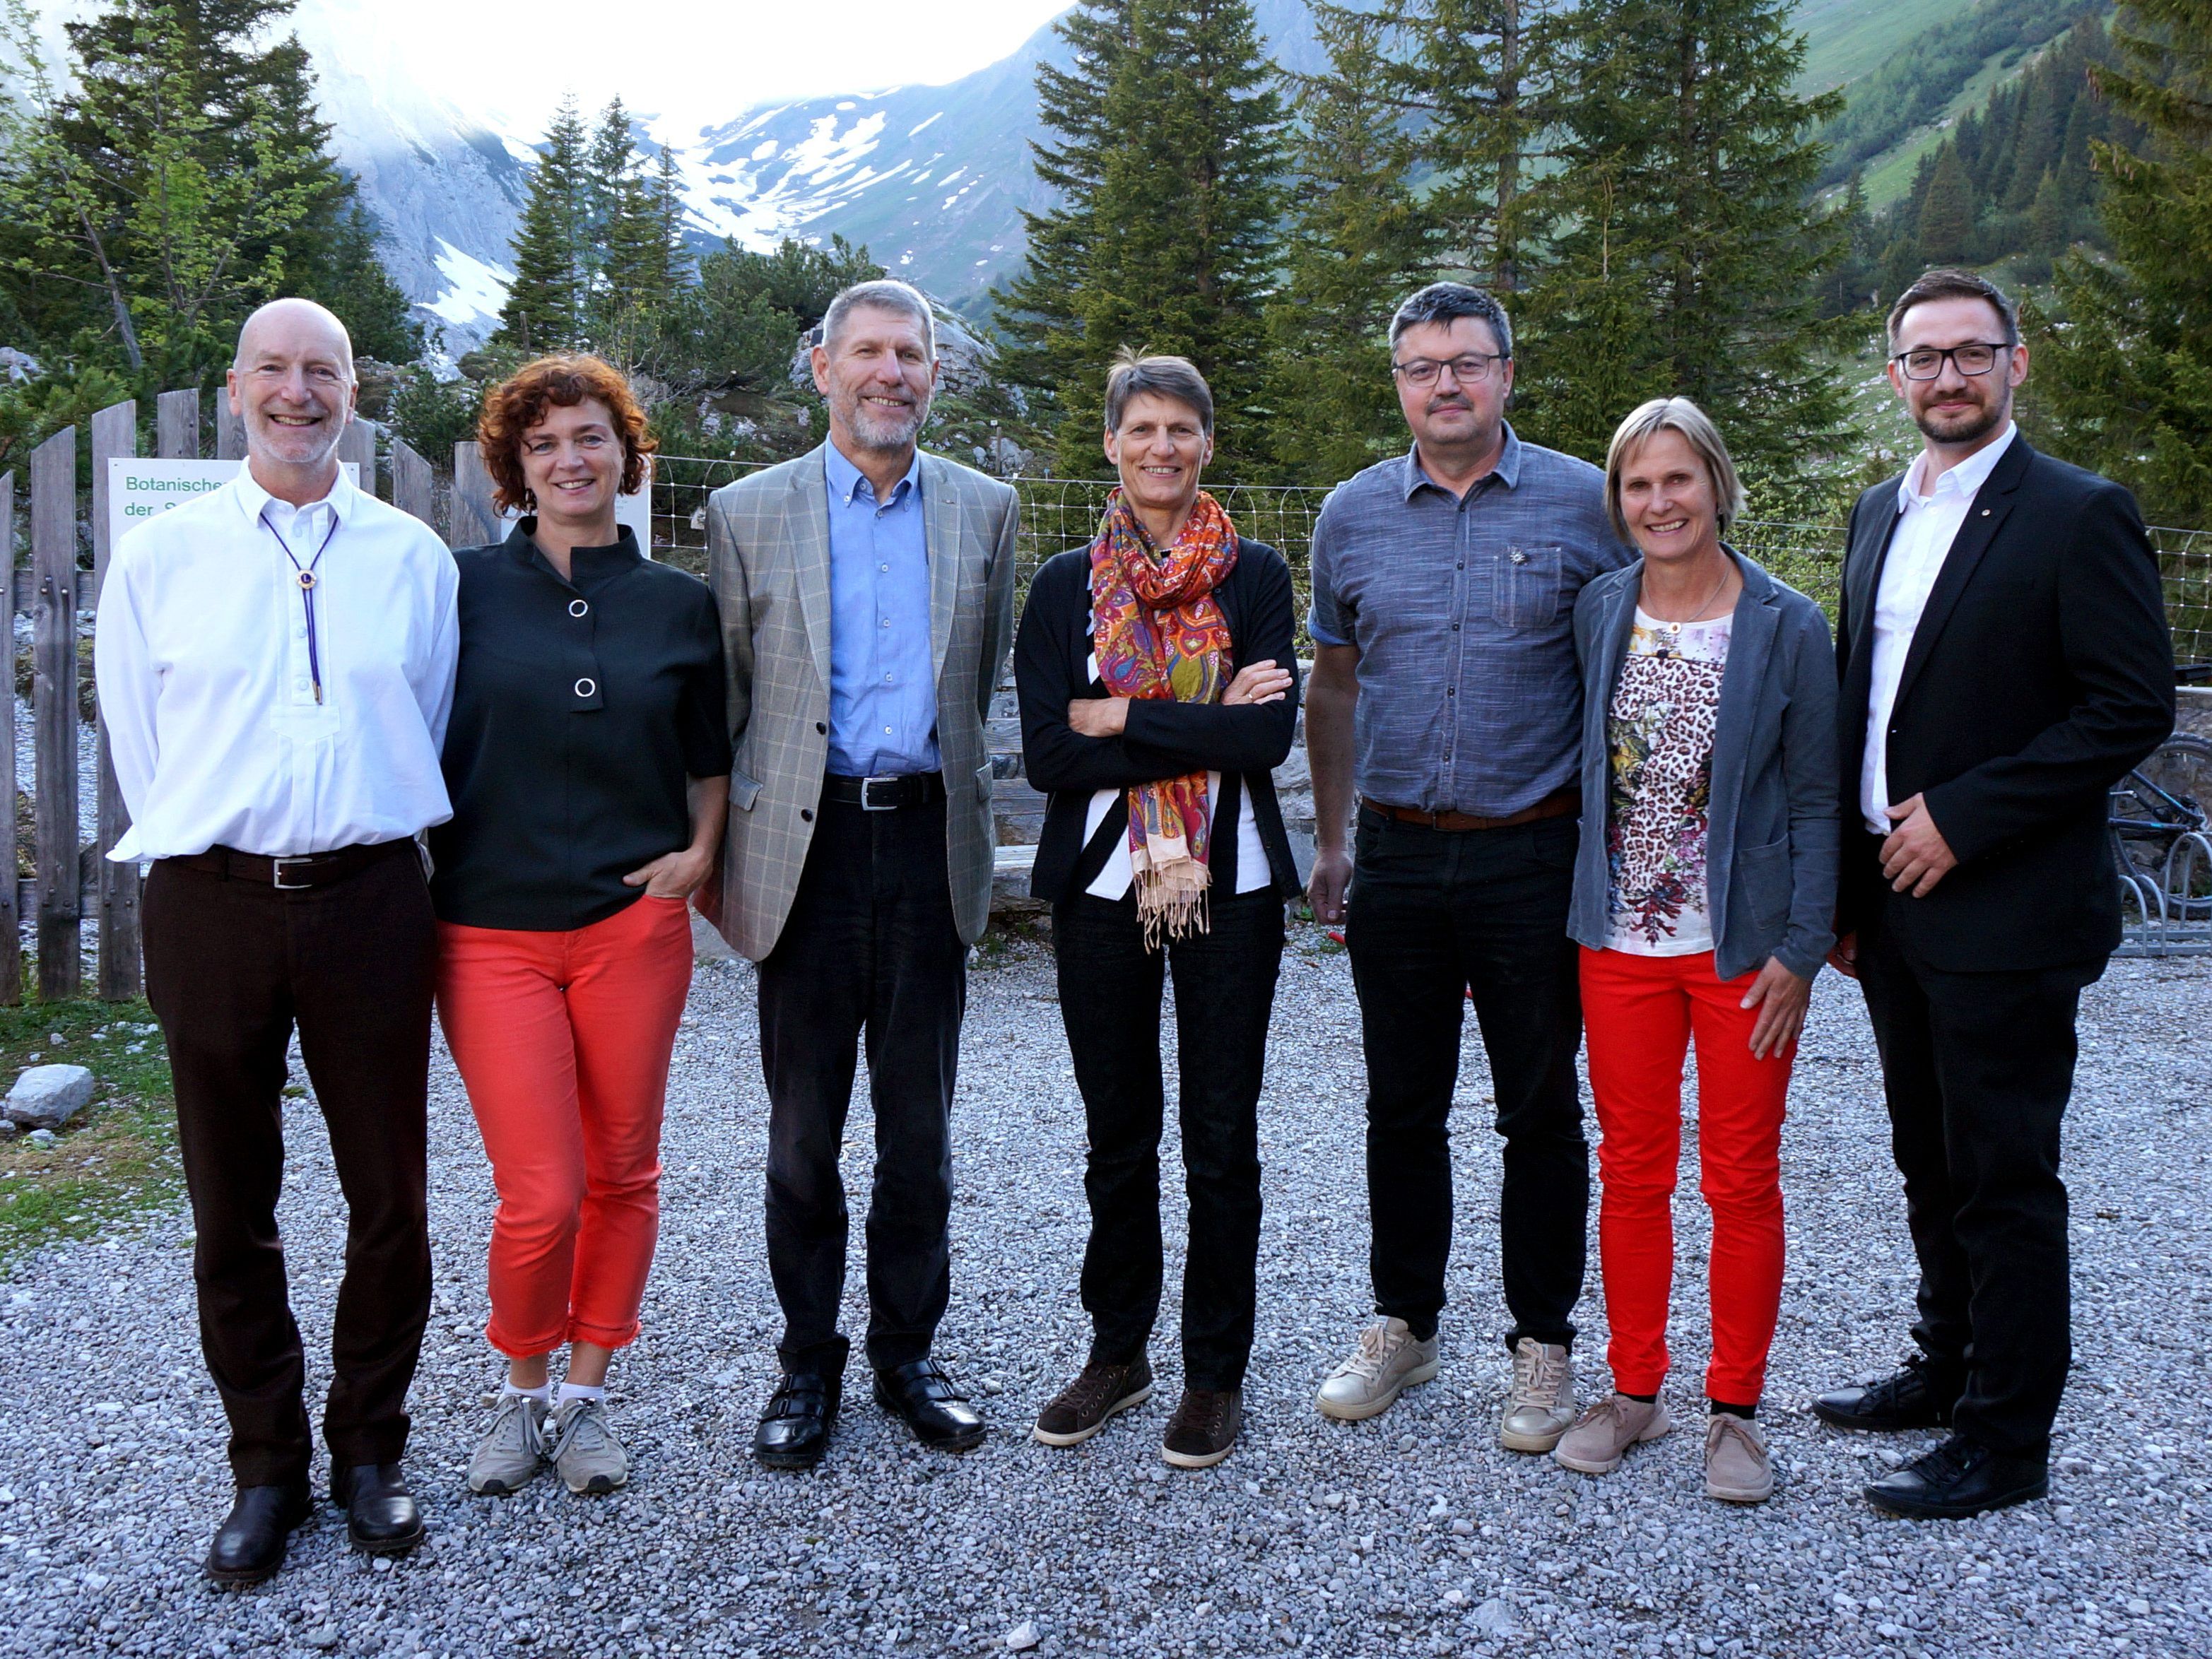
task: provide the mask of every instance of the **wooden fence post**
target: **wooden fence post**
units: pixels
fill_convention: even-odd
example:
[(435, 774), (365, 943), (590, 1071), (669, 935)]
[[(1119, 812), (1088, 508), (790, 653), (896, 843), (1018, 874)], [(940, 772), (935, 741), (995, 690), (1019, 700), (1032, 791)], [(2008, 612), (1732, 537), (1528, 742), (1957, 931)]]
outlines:
[(359, 466), (358, 487), (371, 497), (379, 495), (376, 453), (379, 428), (375, 422), (356, 416), (350, 421), (341, 434), (337, 455), (341, 465), (350, 462)]
[(40, 1000), (53, 1002), (79, 995), (82, 985), (79, 818), (76, 551), (76, 429), (70, 426), (46, 441), (31, 456), (34, 700), (36, 864), (38, 890), (38, 978)]
[(475, 441), (463, 441), (455, 444), (450, 545), (457, 548), (489, 544), (504, 539), (506, 532), (493, 501), (493, 483)]
[(430, 462), (395, 434), (389, 446), (392, 475), (392, 505), (434, 528), (434, 486)]
[[(106, 856), (128, 828), (129, 817), (114, 769), (103, 716), (97, 723), (97, 823), (94, 856), (97, 931), (97, 992), (104, 1000), (118, 1001), (136, 998), (142, 989), (139, 871), (135, 863), (118, 864)], [(93, 477), (92, 522), (95, 562), (90, 604), (96, 610), (112, 550), (110, 520), (109, 459), (137, 455), (137, 404), (126, 401), (97, 412), (91, 422)]]
[[(17, 871), (15, 695), (13, 605), (5, 615), (7, 648), (3, 693), (0, 693), (0, 716), (5, 723), (5, 811), (0, 813), (0, 1004), (13, 1006), (21, 1002), (22, 968)], [(8, 566), (10, 598), (13, 592), (15, 473), (0, 474), (0, 562)]]
[(163, 459), (199, 459), (201, 397), (193, 390), (163, 392), (156, 400), (156, 455)]
[(243, 459), (248, 454), (243, 418), (229, 410), (227, 392), (220, 389), (216, 393), (216, 459)]

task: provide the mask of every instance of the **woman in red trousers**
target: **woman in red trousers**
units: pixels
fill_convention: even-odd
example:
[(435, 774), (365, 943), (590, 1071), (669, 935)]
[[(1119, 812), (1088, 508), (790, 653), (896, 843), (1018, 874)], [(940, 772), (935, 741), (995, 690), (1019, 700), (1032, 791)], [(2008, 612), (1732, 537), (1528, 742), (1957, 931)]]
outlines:
[[(439, 1015), (491, 1159), (498, 1198), (489, 1254), (490, 1344), (507, 1358), (507, 1382), (467, 1475), (477, 1494), (513, 1492), (550, 1459), (572, 1492), (607, 1492), (625, 1482), (629, 1461), (605, 1415), (605, 1384), (612, 1352), (634, 1340), (657, 1235), (659, 1133), (670, 1060), (694, 961), (686, 901), (708, 878), (724, 825), (731, 756), (725, 719), (724, 657), (714, 604), (702, 582), (647, 558), (615, 516), (617, 494), (637, 488), (652, 444), (642, 412), (620, 374), (597, 358), (574, 356), (532, 362), (487, 395), (477, 441), (501, 508), (524, 513), (504, 543), (459, 551), (460, 665), (442, 763), (454, 817), (431, 835), (433, 899), (440, 921)], [(564, 1344), (569, 1352), (557, 1402), (550, 1391), (549, 1359)]]
[(1784, 1252), (1778, 1147), (1790, 1071), (1814, 981), (1831, 945), (1839, 843), (1833, 652), (1819, 607), (1728, 547), (1722, 538), (1743, 504), (1736, 473), (1713, 423), (1688, 399), (1662, 398), (1637, 409), (1615, 432), (1607, 461), (1607, 508), (1643, 559), (1583, 587), (1574, 623), (1584, 678), (1583, 823), (1568, 930), (1579, 944), (1589, 1076), (1600, 1128), (1600, 1250), (1615, 1392), (1584, 1413), (1553, 1449), (1559, 1464), (1593, 1475), (1617, 1469), (1629, 1448), (1668, 1432), (1664, 1382), (1684, 1059), (1692, 1040), (1698, 1052), (1700, 1185), (1712, 1217), (1705, 1490), (1716, 1499), (1759, 1503), (1772, 1491), (1771, 1461), (1755, 1417), (1778, 1314)]

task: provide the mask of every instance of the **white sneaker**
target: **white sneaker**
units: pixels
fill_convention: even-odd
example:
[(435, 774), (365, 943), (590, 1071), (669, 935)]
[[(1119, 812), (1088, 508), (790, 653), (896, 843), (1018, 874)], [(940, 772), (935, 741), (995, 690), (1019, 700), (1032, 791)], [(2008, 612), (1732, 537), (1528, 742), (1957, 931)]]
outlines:
[(1525, 1336), (1517, 1342), (1512, 1358), (1512, 1383), (1501, 1420), (1499, 1442), (1506, 1449), (1534, 1454), (1552, 1451), (1574, 1421), (1576, 1410), (1573, 1367), (1571, 1354), (1564, 1346), (1543, 1344)]
[(508, 1394), (502, 1395), (491, 1425), (471, 1458), (466, 1478), (469, 1491), (479, 1496), (501, 1496), (512, 1494), (536, 1476), (545, 1457), (544, 1431), (548, 1409), (544, 1401), (530, 1395)]
[(1413, 1339), (1406, 1321), (1395, 1317), (1378, 1318), (1364, 1329), (1354, 1349), (1326, 1380), (1316, 1395), (1316, 1407), (1323, 1415), (1343, 1421), (1365, 1420), (1386, 1411), (1403, 1389), (1433, 1380), (1438, 1371), (1438, 1342), (1435, 1335), (1423, 1341)]
[(623, 1486), (628, 1479), (627, 1453), (611, 1432), (603, 1400), (579, 1398), (562, 1401), (555, 1410), (556, 1468), (572, 1493), (606, 1493)]

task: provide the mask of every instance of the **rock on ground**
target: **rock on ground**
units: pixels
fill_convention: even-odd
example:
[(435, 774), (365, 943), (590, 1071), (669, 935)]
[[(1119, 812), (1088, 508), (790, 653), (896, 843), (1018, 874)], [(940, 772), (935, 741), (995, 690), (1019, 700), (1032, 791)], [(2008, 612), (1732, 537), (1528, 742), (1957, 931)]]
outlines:
[[(1041, 1655), (1560, 1655), (1915, 1656), (2203, 1655), (2212, 1611), (2212, 1394), (2204, 1353), (2212, 1237), (2212, 963), (2120, 963), (2086, 998), (2080, 1088), (2069, 1124), (2078, 1346), (2050, 1500), (1965, 1524), (1884, 1521), (1856, 1496), (1865, 1480), (1933, 1437), (1856, 1438), (1820, 1427), (1802, 1408), (1816, 1389), (1886, 1370), (1905, 1342), (1913, 1273), (1867, 1027), (1850, 988), (1830, 976), (1818, 988), (1784, 1144), (1790, 1262), (1766, 1414), (1782, 1475), (1773, 1502), (1743, 1510), (1703, 1499), (1693, 1428), (1638, 1450), (1618, 1474), (1592, 1480), (1495, 1446), (1505, 1374), (1495, 1237), (1498, 1161), (1480, 1047), (1469, 1037), (1455, 1145), (1458, 1219), (1441, 1376), (1368, 1425), (1324, 1422), (1309, 1402), (1367, 1310), (1358, 1021), (1344, 957), (1302, 929), (1285, 963), (1261, 1121), (1267, 1170), (1260, 1316), (1243, 1445), (1213, 1471), (1170, 1474), (1157, 1444), (1181, 1380), (1174, 1331), (1180, 1228), (1170, 1230), (1170, 1293), (1152, 1349), (1160, 1391), (1084, 1448), (1052, 1452), (1026, 1439), (1033, 1413), (1081, 1362), (1082, 1129), (1043, 950), (1020, 943), (983, 956), (974, 974), (958, 1107), (954, 1296), (939, 1350), (992, 1419), (993, 1438), (964, 1460), (925, 1453), (871, 1403), (857, 1361), (830, 1457), (813, 1475), (769, 1475), (746, 1457), (750, 1426), (772, 1382), (777, 1321), (761, 1250), (763, 1102), (748, 968), (702, 967), (682, 1035), (668, 1116), (662, 1245), (639, 1343), (617, 1363), (611, 1410), (635, 1462), (629, 1489), (604, 1499), (574, 1498), (548, 1477), (513, 1499), (470, 1498), (461, 1476), (499, 1372), (481, 1337), (491, 1185), (451, 1066), (439, 1056), (431, 1125), (436, 1308), (415, 1392), (410, 1466), (433, 1530), (422, 1551), (389, 1565), (356, 1556), (328, 1508), (297, 1537), (283, 1575), (243, 1594), (210, 1588), (198, 1564), (228, 1498), (221, 1414), (196, 1351), (187, 1221), (165, 1214), (133, 1236), (46, 1249), (0, 1285), (0, 1653), (11, 1655), (750, 1656), (987, 1654), (1030, 1624)], [(343, 1215), (318, 1116), (295, 1102), (283, 1219), (315, 1394), (322, 1389)], [(1697, 1422), (1707, 1237), (1686, 1127), (1670, 1407)], [(1604, 1310), (1594, 1275), (1581, 1310), (1583, 1390), (1603, 1386)], [(863, 1096), (848, 1132), (857, 1211), (872, 1134)], [(848, 1328), (862, 1327), (863, 1241), (855, 1224)], [(1182, 1207), (1171, 1127), (1164, 1210)]]

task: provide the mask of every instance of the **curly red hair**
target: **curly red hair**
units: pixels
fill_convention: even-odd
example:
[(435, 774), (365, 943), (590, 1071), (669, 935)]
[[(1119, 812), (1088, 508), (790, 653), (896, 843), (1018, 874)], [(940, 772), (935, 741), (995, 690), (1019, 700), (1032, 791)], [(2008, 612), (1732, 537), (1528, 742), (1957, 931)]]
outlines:
[(523, 435), (544, 422), (550, 407), (575, 407), (586, 400), (597, 400), (608, 409), (625, 453), (620, 489), (626, 495), (637, 489), (643, 479), (646, 457), (658, 451), (658, 441), (650, 434), (647, 417), (623, 374), (604, 360), (586, 353), (546, 356), (529, 363), (486, 392), (477, 425), (477, 441), (483, 463), (494, 483), (495, 503), (501, 511), (528, 511), (534, 501), (520, 464)]

